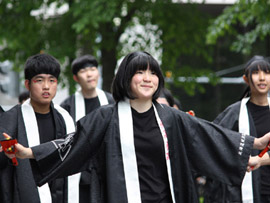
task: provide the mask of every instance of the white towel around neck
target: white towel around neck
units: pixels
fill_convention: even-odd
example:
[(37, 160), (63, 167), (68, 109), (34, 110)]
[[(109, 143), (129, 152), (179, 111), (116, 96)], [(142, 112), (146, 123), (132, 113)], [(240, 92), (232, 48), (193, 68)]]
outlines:
[[(36, 116), (32, 106), (30, 102), (30, 99), (27, 99), (21, 106), (24, 123), (29, 147), (32, 147), (40, 144), (39, 134)], [(79, 179), (76, 175), (70, 176), (68, 178), (68, 202), (71, 203), (76, 202), (74, 203), (79, 202), (79, 190), (73, 186), (77, 184), (79, 184)], [(58, 105), (54, 105), (55, 109), (62, 115), (66, 125), (66, 129), (67, 133), (71, 133), (75, 131), (74, 123), (68, 112)], [(41, 203), (50, 203), (52, 202), (50, 190), (48, 185), (47, 183), (42, 186), (38, 188), (39, 195)]]
[[(129, 100), (125, 100), (118, 103), (119, 128), (120, 132), (120, 137), (122, 153), (126, 186), (127, 196), (129, 203), (141, 203), (141, 198), (139, 182), (139, 177), (136, 158), (135, 146), (134, 141), (133, 124), (131, 108)], [(175, 199), (171, 172), (171, 168), (169, 154), (169, 149), (167, 137), (165, 129), (159, 117), (158, 113), (154, 104), (153, 103), (156, 119), (158, 124), (163, 138), (165, 152), (164, 156), (166, 160), (167, 169), (169, 182), (170, 186), (171, 195), (174, 203), (175, 203)]]
[[(250, 130), (249, 119), (248, 114), (247, 105), (246, 105), (250, 98), (248, 97), (243, 99), (242, 98), (241, 104), (239, 116), (239, 132), (248, 135), (250, 135)], [(253, 203), (253, 196), (252, 177), (252, 172), (247, 173), (246, 171), (246, 173), (242, 183), (241, 189), (242, 195), (242, 199), (243, 203)], [(270, 100), (268, 97), (268, 102), (270, 105)]]
[[(81, 118), (85, 116), (86, 112), (85, 111), (85, 103), (83, 95), (81, 89), (75, 92), (75, 120), (77, 121), (81, 119)], [(100, 104), (101, 106), (106, 105), (108, 104), (108, 100), (104, 91), (98, 88), (96, 88), (96, 90)]]

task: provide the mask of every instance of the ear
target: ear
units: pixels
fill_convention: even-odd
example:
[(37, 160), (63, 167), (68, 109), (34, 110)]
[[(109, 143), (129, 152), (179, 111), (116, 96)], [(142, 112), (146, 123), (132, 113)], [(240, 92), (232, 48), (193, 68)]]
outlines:
[(243, 74), (243, 79), (248, 86), (249, 84), (249, 79), (244, 75)]
[(78, 84), (78, 79), (77, 75), (73, 75), (74, 82), (75, 80)]
[(30, 91), (30, 81), (29, 80), (25, 80), (25, 82), (24, 83), (27, 90)]

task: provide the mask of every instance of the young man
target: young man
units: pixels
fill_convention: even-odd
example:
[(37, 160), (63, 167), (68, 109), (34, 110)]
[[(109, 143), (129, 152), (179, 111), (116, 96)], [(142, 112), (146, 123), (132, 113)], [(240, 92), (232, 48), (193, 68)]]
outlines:
[(91, 55), (84, 55), (79, 57), (73, 61), (72, 66), (73, 79), (79, 84), (80, 88), (76, 93), (72, 95), (62, 102), (61, 106), (68, 111), (74, 120), (77, 121), (84, 116), (99, 107), (107, 104), (114, 103), (114, 101), (111, 94), (100, 89), (97, 86), (100, 75), (99, 76), (98, 64), (97, 60)]
[[(66, 133), (70, 133), (75, 130), (73, 121), (69, 114), (62, 108), (58, 105), (54, 105), (51, 100), (56, 96), (57, 86), (57, 80), (60, 73), (60, 64), (55, 58), (47, 54), (37, 54), (29, 58), (26, 62), (24, 71), (25, 75), (25, 86), (31, 97), (22, 104), (18, 104), (7, 112), (1, 113), (0, 120), (0, 128), (7, 131), (20, 142), (30, 147), (52, 140), (62, 138)], [(74, 178), (77, 185), (79, 180), (76, 176), (66, 178), (56, 179), (41, 187), (37, 187), (35, 183), (31, 168), (31, 163), (27, 160), (18, 160), (18, 167), (11, 164), (4, 165), (8, 160), (0, 153), (0, 202), (11, 203), (20, 203), (24, 202), (31, 203), (43, 202), (48, 203), (54, 203), (78, 202), (78, 191), (71, 188), (74, 184), (73, 182)], [(69, 189), (73, 191), (68, 193)]]
[[(99, 76), (98, 64), (97, 60), (91, 55), (84, 55), (79, 57), (73, 61), (72, 66), (73, 79), (79, 84), (80, 88), (76, 93), (72, 95), (62, 102), (61, 106), (69, 112), (75, 122), (89, 113), (101, 106), (109, 104), (114, 103), (114, 101), (111, 94), (100, 89), (97, 86), (100, 75)], [(80, 199), (80, 203), (89, 202), (93, 202), (97, 199), (96, 194), (98, 194), (98, 188), (93, 186), (99, 182), (97, 175), (99, 169), (98, 162), (96, 157), (90, 164), (87, 170), (81, 173), (81, 178), (79, 187)]]

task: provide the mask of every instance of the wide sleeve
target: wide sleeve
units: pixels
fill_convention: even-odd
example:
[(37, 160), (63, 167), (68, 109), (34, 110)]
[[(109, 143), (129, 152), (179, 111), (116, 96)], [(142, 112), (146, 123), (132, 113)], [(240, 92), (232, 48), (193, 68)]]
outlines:
[(31, 160), (31, 164), (35, 179), (38, 185), (42, 185), (47, 182), (56, 178), (63, 177), (82, 171), (88, 166), (89, 162), (95, 153), (97, 152), (104, 141), (104, 137), (110, 121), (112, 113), (112, 108), (106, 107), (108, 108), (100, 108), (87, 115), (77, 122), (77, 127), (76, 132), (68, 135), (64, 139), (60, 139), (52, 141), (33, 147), (32, 146), (32, 150), (34, 154), (35, 159)]
[(183, 138), (185, 148), (189, 161), (194, 169), (204, 175), (228, 184), (235, 184), (240, 185), (245, 174), (248, 161), (254, 142), (254, 138), (250, 136), (241, 134), (222, 127), (211, 122), (188, 115), (184, 113), (179, 113), (177, 118), (178, 124), (181, 130), (179, 135)]

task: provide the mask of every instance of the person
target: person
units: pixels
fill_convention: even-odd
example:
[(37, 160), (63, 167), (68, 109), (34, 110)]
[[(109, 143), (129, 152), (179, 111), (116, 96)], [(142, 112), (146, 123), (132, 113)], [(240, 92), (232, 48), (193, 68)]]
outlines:
[[(57, 88), (57, 82), (60, 72), (60, 64), (54, 57), (48, 54), (37, 54), (28, 58), (25, 64), (24, 70), (25, 80), (25, 87), (30, 93), (30, 98), (26, 100), (23, 104), (18, 104), (11, 109), (1, 114), (0, 123), (0, 128), (8, 132), (21, 143), (30, 147), (52, 140), (61, 138), (67, 133), (75, 132), (74, 122), (68, 113), (58, 105), (53, 104), (52, 100), (56, 94)], [(76, 202), (76, 197), (78, 197), (78, 192), (72, 188), (73, 182), (77, 183), (79, 179), (75, 177), (63, 178), (52, 180), (41, 187), (37, 187), (35, 183), (31, 168), (31, 163), (27, 160), (19, 160), (19, 165), (15, 167), (11, 164), (7, 164), (7, 157), (1, 153), (0, 156), (0, 202), (10, 203), (8, 202), (18, 203), (25, 202), (29, 203), (44, 202), (59, 202), (63, 203), (70, 202)]]
[[(115, 103), (111, 94), (100, 89), (97, 86), (100, 75), (99, 76), (98, 64), (97, 60), (91, 55), (84, 55), (77, 58), (72, 62), (72, 67), (73, 79), (79, 84), (80, 88), (76, 93), (70, 96), (62, 102), (60, 106), (61, 106), (69, 112), (75, 122), (100, 106)], [(79, 198), (81, 203), (88, 202), (94, 202), (95, 196), (93, 195), (98, 193), (96, 192), (90, 192), (95, 191), (100, 187), (90, 187), (96, 184), (91, 184), (92, 181), (98, 183), (98, 179), (96, 170), (98, 167), (98, 162), (92, 162), (88, 169), (84, 171), (80, 174), (81, 177), (79, 185)]]
[(159, 96), (157, 99), (157, 102), (163, 104), (167, 105), (168, 106), (174, 107), (175, 104), (173, 95), (172, 94), (170, 90), (164, 87), (164, 88), (161, 89)]
[[(235, 103), (226, 108), (223, 112), (222, 111), (213, 122), (222, 126), (238, 132), (249, 134), (255, 137), (262, 137), (265, 133), (270, 131), (270, 126), (267, 124), (270, 122), (269, 101), (268, 94), (270, 87), (270, 64), (263, 56), (253, 56), (245, 65), (245, 72), (243, 76), (244, 81), (248, 86), (243, 98)], [(226, 185), (218, 181), (214, 180), (208, 179), (205, 188), (205, 202), (227, 202), (247, 202), (261, 203), (270, 202), (270, 166), (264, 166), (257, 170), (251, 173), (247, 173), (241, 186)], [(258, 154), (258, 150), (253, 150), (252, 155)]]
[(23, 104), (29, 97), (29, 91), (22, 91), (24, 92), (20, 93), (18, 98), (19, 104)]
[(77, 58), (72, 62), (72, 67), (73, 79), (79, 84), (80, 88), (77, 92), (66, 99), (61, 103), (61, 106), (68, 111), (74, 120), (77, 121), (88, 113), (99, 107), (103, 105), (108, 105), (106, 104), (114, 103), (114, 101), (111, 94), (100, 89), (97, 86), (100, 75), (99, 76), (98, 64), (97, 60), (91, 55), (84, 55)]
[[(103, 106), (88, 114), (77, 122), (76, 132), (67, 135), (66, 139), (59, 139), (29, 148), (19, 144), (14, 145), (17, 151), (14, 155), (6, 155), (10, 158), (15, 157), (23, 159), (30, 157), (37, 184), (41, 185), (57, 177), (63, 177), (84, 170), (88, 165), (94, 155), (98, 155), (101, 168), (98, 174), (101, 182), (101, 187), (98, 201), (107, 203), (122, 202), (162, 202), (193, 203), (198, 202), (197, 194), (191, 167), (195, 170), (229, 184), (240, 184), (245, 173), (252, 148), (263, 149), (267, 144), (270, 138), (270, 132), (261, 138), (257, 138), (229, 130), (213, 123), (187, 114), (181, 111), (155, 102), (164, 83), (164, 79), (157, 61), (148, 52), (132, 52), (126, 56), (121, 63), (112, 84), (112, 95), (117, 103)], [(6, 138), (10, 135), (3, 133)]]

